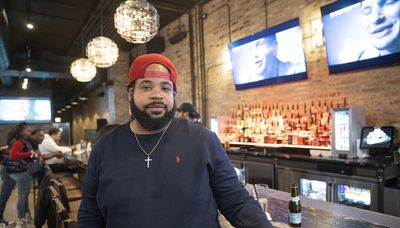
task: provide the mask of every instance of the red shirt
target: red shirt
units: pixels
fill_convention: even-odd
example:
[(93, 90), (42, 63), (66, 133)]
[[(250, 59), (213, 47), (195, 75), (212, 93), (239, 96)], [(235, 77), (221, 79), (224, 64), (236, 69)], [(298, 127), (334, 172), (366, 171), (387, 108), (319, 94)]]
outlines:
[(32, 154), (32, 152), (30, 151), (23, 151), (23, 150), (25, 146), (24, 142), (18, 139), (12, 143), (12, 145), (10, 151), (9, 159), (12, 160), (21, 160), (27, 158), (29, 158)]

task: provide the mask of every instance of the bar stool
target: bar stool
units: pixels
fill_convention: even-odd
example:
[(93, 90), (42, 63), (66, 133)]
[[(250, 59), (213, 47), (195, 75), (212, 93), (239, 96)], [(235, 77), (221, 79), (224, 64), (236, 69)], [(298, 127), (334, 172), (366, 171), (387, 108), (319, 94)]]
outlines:
[[(73, 205), (69, 205), (69, 203), (67, 203), (63, 202), (62, 196), (61, 196), (60, 192), (58, 192), (54, 186), (49, 186), (48, 189), (50, 193), (51, 197), (51, 199), (56, 198), (57, 198), (62, 202), (68, 213), (68, 217), (74, 221), (77, 221), (77, 216), (79, 208), (80, 200), (79, 202), (75, 201), (73, 201), (78, 203), (78, 205), (77, 207)], [(67, 210), (68, 206), (70, 209), (70, 211)]]
[(52, 186), (60, 193), (61, 199), (65, 206), (68, 212), (70, 212), (71, 211), (70, 202), (75, 201), (77, 201), (81, 199), (82, 193), (80, 189), (78, 189), (66, 190), (65, 186), (59, 181), (56, 179), (52, 179)]

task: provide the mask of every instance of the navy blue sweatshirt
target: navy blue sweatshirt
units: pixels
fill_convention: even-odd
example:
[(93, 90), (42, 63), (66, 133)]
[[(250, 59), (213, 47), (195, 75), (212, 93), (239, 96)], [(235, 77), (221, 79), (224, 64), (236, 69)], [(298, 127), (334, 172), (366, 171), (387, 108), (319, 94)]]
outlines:
[[(174, 119), (152, 155), (149, 169), (145, 161), (147, 157), (139, 147), (131, 130), (128, 122), (102, 137), (100, 141), (95, 145), (91, 153), (84, 182), (81, 204), (78, 215), (78, 228), (93, 228), (106, 227), (110, 228), (129, 227), (191, 227), (208, 228), (219, 227), (218, 218), (218, 208), (234, 227), (272, 227), (259, 205), (247, 192), (241, 185), (225, 151), (215, 134), (200, 125), (190, 123), (182, 119)], [(150, 152), (160, 137), (161, 133), (150, 135), (139, 135), (139, 141), (146, 151)]]

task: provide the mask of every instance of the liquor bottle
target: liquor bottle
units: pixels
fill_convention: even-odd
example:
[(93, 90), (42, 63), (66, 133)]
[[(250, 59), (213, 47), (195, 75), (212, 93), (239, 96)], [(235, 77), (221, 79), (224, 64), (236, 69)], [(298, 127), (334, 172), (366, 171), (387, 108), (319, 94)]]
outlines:
[(301, 227), (301, 222), (302, 218), (301, 213), (301, 206), (299, 197), (299, 193), (297, 184), (292, 184), (291, 187), (291, 198), (289, 202), (288, 208), (289, 212), (288, 220), (289, 226), (294, 227)]

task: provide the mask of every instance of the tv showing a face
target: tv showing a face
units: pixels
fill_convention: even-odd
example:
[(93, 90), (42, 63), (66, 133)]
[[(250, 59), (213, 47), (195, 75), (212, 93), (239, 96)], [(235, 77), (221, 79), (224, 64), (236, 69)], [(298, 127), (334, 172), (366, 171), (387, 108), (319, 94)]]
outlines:
[(328, 63), (330, 72), (334, 73), (343, 71), (383, 65), (388, 65), (400, 62), (400, 0), (366, 0), (360, 1), (350, 0), (341, 0), (328, 5), (321, 8)]
[(298, 19), (290, 21), (273, 27), (231, 43), (229, 45), (232, 65), (233, 77), (236, 89), (242, 89), (270, 84), (292, 81), (306, 78), (306, 67), (301, 34)]
[(51, 103), (49, 98), (24, 98), (4, 97), (0, 97), (0, 123), (13, 123), (17, 122), (24, 121), (31, 123), (40, 123), (51, 122)]

